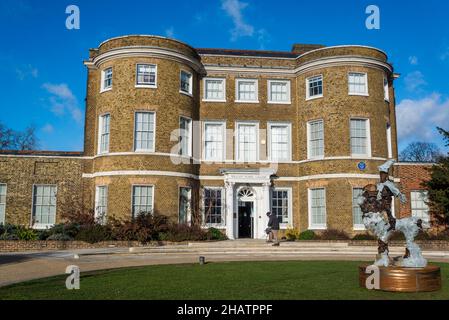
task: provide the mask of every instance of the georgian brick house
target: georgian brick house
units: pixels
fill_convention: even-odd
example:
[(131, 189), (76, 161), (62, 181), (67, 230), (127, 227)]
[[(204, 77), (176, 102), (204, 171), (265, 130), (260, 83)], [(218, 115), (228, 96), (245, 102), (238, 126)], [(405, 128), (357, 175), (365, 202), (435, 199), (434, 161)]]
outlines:
[[(194, 222), (223, 229), (230, 238), (263, 238), (267, 222), (266, 211), (275, 212), (281, 220), (282, 228), (293, 227), (300, 230), (342, 229), (352, 234), (363, 230), (360, 211), (353, 201), (364, 185), (377, 181), (378, 175), (377, 167), (388, 159), (397, 157), (397, 144), (394, 83), (396, 75), (384, 52), (374, 48), (356, 45), (329, 47), (295, 44), (291, 52), (197, 49), (179, 41), (155, 36), (126, 36), (106, 40), (96, 49), (91, 49), (89, 59), (85, 62), (88, 72), (85, 117), (84, 152), (0, 152), (0, 221), (45, 228), (59, 221), (63, 211), (93, 209), (97, 216), (130, 217), (144, 211), (155, 211), (183, 223)], [(423, 167), (419, 165), (399, 164), (394, 169), (395, 181), (402, 183), (411, 201), (405, 208), (396, 203), (397, 213), (426, 215), (421, 187), (414, 181), (424, 176), (410, 173)]]

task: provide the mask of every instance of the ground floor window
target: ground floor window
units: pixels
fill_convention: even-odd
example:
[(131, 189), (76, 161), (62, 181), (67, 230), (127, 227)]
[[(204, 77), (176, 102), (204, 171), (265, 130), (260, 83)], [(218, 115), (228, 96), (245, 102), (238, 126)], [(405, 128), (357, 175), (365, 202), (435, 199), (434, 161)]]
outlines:
[(187, 224), (190, 222), (192, 205), (192, 189), (187, 187), (181, 187), (179, 193), (179, 223), (182, 224)]
[(326, 229), (326, 209), (325, 188), (318, 188), (316, 189), (309, 189), (309, 194), (308, 198), (309, 206), (309, 229)]
[(290, 212), (291, 208), (290, 201), (290, 190), (286, 189), (281, 189), (277, 188), (272, 190), (271, 208), (271, 212), (277, 216), (279, 220), (279, 223), (283, 224), (287, 224), (291, 223), (290, 218)]
[(419, 190), (417, 191), (411, 191), (411, 196), (410, 194), (411, 202), (411, 206), (412, 216), (415, 217), (422, 219), (422, 221), (426, 224), (428, 224), (430, 219), (429, 218), (429, 208), (427, 204), (428, 200), (428, 192), (423, 190)]
[(204, 188), (204, 220), (205, 224), (213, 224), (220, 225), (224, 222), (222, 217), (224, 208), (223, 197), (223, 190), (219, 188)]
[(98, 186), (96, 189), (95, 210), (95, 217), (98, 221), (102, 222), (106, 222), (107, 210), (107, 203), (108, 187), (106, 186)]
[(4, 224), (5, 223), (6, 207), (6, 195), (7, 185), (5, 184), (0, 184), (0, 224)]
[(140, 214), (145, 213), (145, 214), (153, 212), (153, 198), (154, 186), (133, 186), (132, 205), (132, 217), (136, 217)]
[(56, 216), (57, 187), (54, 185), (35, 185), (33, 192), (33, 226), (37, 228), (45, 228), (51, 226), (55, 224)]
[(353, 188), (352, 195), (352, 202), (353, 222), (353, 228), (356, 230), (364, 230), (365, 228), (362, 218), (362, 212), (360, 207), (358, 203), (357, 202), (358, 198), (363, 192), (363, 188)]

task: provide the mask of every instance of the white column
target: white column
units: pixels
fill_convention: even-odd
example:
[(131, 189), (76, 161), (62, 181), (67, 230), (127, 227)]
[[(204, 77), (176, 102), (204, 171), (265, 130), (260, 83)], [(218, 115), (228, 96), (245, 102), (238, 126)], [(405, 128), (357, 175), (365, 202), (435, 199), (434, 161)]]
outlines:
[(235, 239), (234, 230), (234, 183), (232, 183), (227, 181), (225, 182), (226, 194), (226, 234), (228, 238), (232, 240)]
[(266, 235), (265, 230), (268, 226), (268, 218), (266, 214), (266, 213), (270, 211), (270, 191), (271, 183), (263, 183), (262, 188), (262, 203), (260, 215), (261, 216), (259, 228), (259, 233), (258, 238), (261, 239), (265, 239)]

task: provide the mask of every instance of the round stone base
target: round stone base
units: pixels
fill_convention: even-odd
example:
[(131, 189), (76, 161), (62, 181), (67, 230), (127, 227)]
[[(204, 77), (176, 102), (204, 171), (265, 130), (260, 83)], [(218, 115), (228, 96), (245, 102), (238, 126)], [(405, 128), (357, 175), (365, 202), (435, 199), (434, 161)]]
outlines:
[[(385, 267), (381, 266), (379, 267), (380, 277), (380, 286), (379, 290), (393, 292), (424, 292), (437, 291), (441, 289), (441, 276), (440, 267), (429, 265), (424, 268)], [(368, 264), (359, 266), (359, 282), (360, 286), (366, 288), (366, 279), (372, 274), (366, 274), (365, 271)]]

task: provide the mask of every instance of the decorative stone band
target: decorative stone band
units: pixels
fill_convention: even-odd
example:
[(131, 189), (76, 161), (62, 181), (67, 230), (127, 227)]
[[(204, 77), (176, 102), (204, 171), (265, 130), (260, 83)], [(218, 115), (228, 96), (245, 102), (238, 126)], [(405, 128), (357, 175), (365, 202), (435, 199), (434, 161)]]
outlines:
[(294, 69), (276, 68), (245, 67), (219, 66), (205, 65), (207, 73), (222, 72), (249, 73), (266, 74), (278, 74), (282, 75), (295, 76), (317, 69), (325, 67), (345, 66), (352, 65), (376, 68), (378, 69), (385, 70), (392, 72), (393, 70), (392, 66), (385, 62), (372, 58), (368, 58), (357, 56), (334, 56), (336, 57), (322, 58), (308, 62)]
[[(225, 176), (200, 176), (192, 174), (186, 173), (167, 171), (145, 170), (124, 170), (122, 171), (112, 171), (98, 172), (90, 174), (83, 174), (82, 178), (88, 178), (88, 179), (100, 177), (123, 176), (162, 176), (179, 177), (192, 179), (199, 180), (225, 180)], [(302, 181), (322, 179), (374, 179), (378, 180), (378, 175), (374, 174), (365, 174), (343, 173), (336, 173), (334, 174), (329, 174), (313, 175), (298, 177), (281, 177), (276, 180), (281, 181)], [(396, 182), (400, 182), (400, 179), (391, 177)]]
[(193, 68), (197, 72), (201, 74), (205, 74), (205, 69), (201, 62), (178, 51), (166, 48), (147, 46), (131, 46), (111, 50), (99, 55), (92, 60), (86, 61), (84, 64), (89, 68), (98, 68), (102, 64), (113, 59), (132, 57), (151, 57), (158, 58), (167, 59), (186, 64)]

